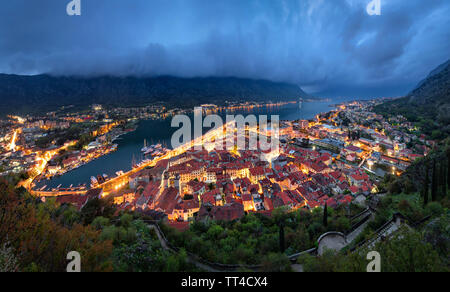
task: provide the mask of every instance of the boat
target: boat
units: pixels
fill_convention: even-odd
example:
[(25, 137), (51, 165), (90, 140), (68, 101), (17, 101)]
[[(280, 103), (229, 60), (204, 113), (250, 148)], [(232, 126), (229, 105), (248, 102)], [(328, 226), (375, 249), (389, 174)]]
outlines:
[(152, 148), (148, 148), (147, 151), (144, 152), (144, 156), (149, 155), (151, 155), (155, 150)]
[(97, 177), (96, 179), (94, 176), (91, 176), (91, 183), (94, 185), (98, 183)]
[(144, 146), (141, 150), (141, 152), (147, 152), (152, 148), (148, 146), (147, 147), (147, 142), (148, 141), (144, 140)]
[(100, 184), (104, 183), (104, 179), (101, 175), (97, 175), (97, 180), (99, 184)]

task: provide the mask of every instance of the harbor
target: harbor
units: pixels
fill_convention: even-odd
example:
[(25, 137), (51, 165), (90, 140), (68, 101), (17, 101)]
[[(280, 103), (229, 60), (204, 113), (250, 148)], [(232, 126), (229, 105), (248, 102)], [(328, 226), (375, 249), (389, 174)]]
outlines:
[[(115, 151), (100, 157), (71, 171), (50, 180), (42, 180), (36, 184), (35, 190), (47, 185), (47, 191), (57, 188), (60, 184), (62, 188), (68, 188), (70, 185), (79, 186), (85, 185), (90, 187), (92, 183), (91, 178), (94, 177), (98, 180), (97, 176), (105, 174), (109, 177), (106, 180), (117, 177), (120, 172), (126, 172), (132, 169), (164, 155), (164, 151), (171, 150), (171, 136), (178, 128), (172, 128), (170, 119), (158, 120), (142, 120), (138, 122), (135, 130), (122, 134), (119, 139), (115, 139), (114, 143), (118, 145)], [(315, 101), (313, 102), (303, 102), (300, 107), (298, 103), (284, 105), (277, 107), (259, 107), (249, 111), (233, 111), (232, 113), (226, 112), (219, 114), (224, 117), (228, 114), (280, 115), (280, 120), (313, 119), (317, 114), (330, 111), (332, 103), (327, 101)], [(151, 146), (158, 146), (153, 148), (153, 152), (143, 148)]]

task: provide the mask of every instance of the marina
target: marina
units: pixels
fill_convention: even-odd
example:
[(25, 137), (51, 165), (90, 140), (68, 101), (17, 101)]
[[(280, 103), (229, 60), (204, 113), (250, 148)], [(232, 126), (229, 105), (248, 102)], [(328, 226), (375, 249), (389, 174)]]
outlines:
[[(125, 133), (114, 141), (117, 145), (113, 151), (107, 155), (102, 156), (86, 164), (82, 165), (64, 174), (49, 180), (48, 179), (37, 182), (37, 190), (47, 185), (47, 190), (51, 189), (68, 188), (71, 184), (75, 186), (79, 186), (84, 184), (88, 186), (94, 186), (98, 185), (99, 181), (104, 181), (116, 177), (153, 159), (164, 155), (165, 151), (171, 149), (171, 139), (172, 135), (178, 128), (171, 128), (171, 119), (163, 120), (141, 120), (137, 125), (136, 130)], [(317, 114), (330, 111), (333, 107), (334, 103), (327, 101), (316, 101), (312, 102), (302, 102), (300, 107), (298, 103), (282, 105), (283, 106), (260, 107), (249, 110), (241, 109), (217, 113), (224, 118), (228, 114), (239, 115), (237, 114), (274, 115), (279, 115), (280, 120), (313, 119)], [(103, 174), (107, 175), (106, 179)]]

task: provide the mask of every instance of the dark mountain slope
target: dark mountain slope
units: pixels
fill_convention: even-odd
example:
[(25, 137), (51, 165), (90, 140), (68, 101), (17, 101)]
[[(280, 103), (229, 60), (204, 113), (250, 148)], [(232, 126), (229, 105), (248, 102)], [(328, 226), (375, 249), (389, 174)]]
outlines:
[(226, 100), (234, 101), (247, 100), (255, 101), (278, 100), (294, 100), (300, 97), (308, 97), (297, 85), (285, 83), (279, 83), (263, 80), (257, 80), (233, 78), (178, 78), (170, 76), (149, 78), (127, 77), (100, 77), (90, 78), (68, 77), (56, 77), (48, 75), (24, 76), (0, 74), (0, 98), (2, 102), (0, 108), (0, 113), (21, 112), (19, 113), (47, 110), (52, 110), (64, 105), (86, 106), (96, 103), (108, 105), (135, 106), (150, 104), (159, 101), (164, 101), (172, 105), (181, 106), (191, 106), (203, 103), (222, 103)]
[(420, 126), (428, 135), (433, 131), (441, 131), (441, 136), (450, 134), (450, 63), (449, 61), (434, 69), (426, 79), (419, 83), (419, 86), (406, 96), (406, 97), (387, 102), (375, 108), (376, 112), (389, 115), (394, 114), (401, 114), (411, 121), (420, 123)]

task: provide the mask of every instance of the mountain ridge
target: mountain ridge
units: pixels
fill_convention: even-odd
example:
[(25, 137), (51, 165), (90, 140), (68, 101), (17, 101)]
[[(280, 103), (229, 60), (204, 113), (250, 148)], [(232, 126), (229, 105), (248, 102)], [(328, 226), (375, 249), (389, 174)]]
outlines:
[(428, 79), (442, 72), (447, 67), (450, 65), (450, 58), (448, 61), (440, 65), (431, 71), (425, 79), (421, 80), (418, 84), (413, 90), (420, 88)]
[(447, 61), (431, 71), (429, 75), (423, 80), (408, 94), (404, 97), (381, 104), (374, 109), (377, 113), (387, 115), (396, 115), (401, 114), (411, 121), (417, 123), (424, 133), (431, 135), (435, 138), (441, 137), (450, 134), (450, 61)]
[(3, 102), (0, 106), (0, 113), (30, 113), (45, 110), (49, 111), (62, 106), (73, 105), (82, 107), (97, 103), (114, 106), (138, 106), (163, 101), (172, 106), (192, 106), (204, 103), (222, 103), (226, 101), (280, 101), (311, 97), (298, 86), (288, 83), (231, 77), (208, 77), (184, 78), (169, 76), (147, 77), (135, 77), (131, 76), (119, 77), (109, 76), (87, 77), (65, 76), (53, 76), (46, 74), (30, 76), (18, 75), (0, 74), (0, 97)]

